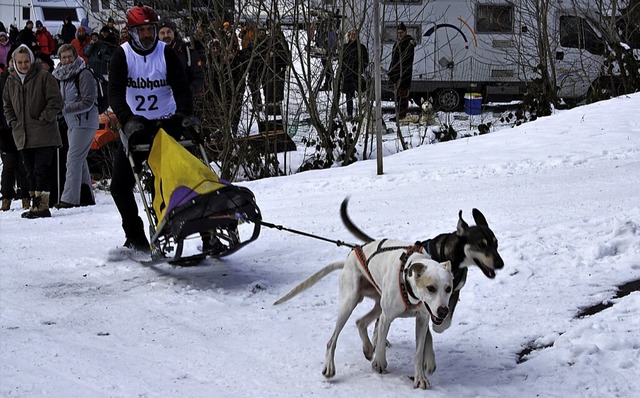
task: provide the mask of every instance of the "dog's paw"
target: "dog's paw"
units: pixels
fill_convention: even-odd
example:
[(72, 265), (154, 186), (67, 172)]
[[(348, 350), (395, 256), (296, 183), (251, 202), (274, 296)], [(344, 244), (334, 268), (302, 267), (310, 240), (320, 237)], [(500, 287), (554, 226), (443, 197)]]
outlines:
[(433, 355), (426, 355), (424, 359), (423, 368), (425, 372), (430, 375), (434, 373), (436, 369), (436, 363), (435, 356)]
[(414, 380), (414, 388), (427, 389), (431, 388), (430, 383), (426, 377), (422, 376), (423, 377), (415, 377)]
[(375, 370), (379, 373), (386, 373), (387, 364), (386, 360), (382, 361), (374, 360), (372, 363), (372, 368)]
[(322, 372), (323, 376), (327, 377), (325, 378), (330, 378), (334, 377), (336, 372), (334, 363), (328, 363), (324, 368)]
[(372, 344), (369, 343), (368, 345), (363, 345), (363, 353), (366, 359), (370, 361), (372, 360), (374, 352), (374, 348)]

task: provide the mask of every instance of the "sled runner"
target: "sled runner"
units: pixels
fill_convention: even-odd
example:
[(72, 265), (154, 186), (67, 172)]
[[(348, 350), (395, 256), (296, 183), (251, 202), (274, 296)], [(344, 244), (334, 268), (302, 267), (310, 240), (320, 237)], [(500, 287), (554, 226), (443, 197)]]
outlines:
[[(208, 256), (219, 257), (229, 255), (256, 239), (260, 231), (261, 212), (255, 203), (254, 194), (247, 188), (235, 186), (219, 177), (211, 168), (202, 144), (195, 139), (189, 137), (179, 142), (160, 128), (150, 145), (131, 145), (128, 154), (129, 159), (149, 222), (151, 250), (153, 262), (167, 262), (177, 265), (188, 265), (198, 262)], [(191, 238), (202, 239), (202, 252), (183, 256), (184, 242)], [(146, 162), (136, 164), (135, 152), (150, 151)], [(239, 231), (238, 224), (254, 224), (247, 232), (247, 225), (243, 225), (243, 235)], [(193, 155), (187, 148), (198, 149), (201, 159)], [(214, 242), (208, 245), (204, 242)]]

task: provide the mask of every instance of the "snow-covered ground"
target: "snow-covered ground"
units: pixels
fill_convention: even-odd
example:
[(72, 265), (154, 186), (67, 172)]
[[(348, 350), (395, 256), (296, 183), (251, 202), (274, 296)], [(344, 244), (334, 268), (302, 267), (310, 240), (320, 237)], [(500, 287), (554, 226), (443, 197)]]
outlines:
[[(472, 207), (481, 209), (499, 240), (505, 266), (492, 281), (472, 267), (450, 330), (434, 336), (437, 365), (430, 391), (414, 390), (410, 379), (415, 340), (413, 319), (398, 319), (391, 325), (388, 374), (377, 374), (363, 355), (354, 321), (371, 307), (369, 300), (360, 305), (340, 336), (336, 356), (337, 376), (328, 381), (322, 375), (325, 346), (334, 326), (337, 310), (339, 273), (331, 274), (309, 290), (278, 307), (271, 304), (309, 275), (331, 262), (346, 258), (349, 248), (274, 229), (263, 229), (260, 239), (231, 256), (193, 268), (147, 267), (130, 260), (108, 261), (109, 252), (124, 241), (117, 212), (109, 194), (99, 191), (95, 207), (55, 211), (51, 219), (21, 220), (19, 210), (0, 213), (0, 397), (405, 397), (640, 397), (640, 292), (615, 299), (616, 286), (640, 277), (640, 94), (569, 110), (516, 128), (435, 145), (424, 145), (384, 159), (384, 175), (376, 176), (376, 160), (362, 161), (350, 166), (243, 183), (253, 191), (266, 221), (326, 237), (356, 243), (339, 221), (339, 205), (350, 194), (350, 215), (369, 235), (415, 241), (455, 230), (459, 209), (470, 224)], [(605, 301), (614, 305), (592, 316), (576, 318), (581, 309)], [(534, 348), (519, 364), (518, 353)]]

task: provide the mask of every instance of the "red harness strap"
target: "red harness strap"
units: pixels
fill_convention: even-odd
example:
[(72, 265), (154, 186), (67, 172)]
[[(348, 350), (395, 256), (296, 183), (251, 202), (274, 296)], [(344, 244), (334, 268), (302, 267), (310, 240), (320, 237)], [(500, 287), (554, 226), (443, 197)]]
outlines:
[(366, 274), (368, 279), (378, 292), (381, 293), (381, 289), (379, 287), (376, 283), (372, 275), (369, 270), (368, 265), (368, 261), (364, 252), (362, 246), (355, 246), (354, 251), (359, 262)]
[(417, 242), (415, 245), (407, 247), (406, 250), (400, 257), (399, 276), (398, 275), (399, 288), (403, 302), (405, 306), (405, 309), (408, 309), (416, 307), (423, 303), (421, 301), (414, 305), (409, 301), (409, 293), (410, 287), (407, 287), (406, 281), (404, 273), (406, 263), (411, 255), (417, 252), (423, 252), (424, 247)]
[[(355, 246), (354, 251), (356, 256), (369, 281), (380, 294), (381, 290), (375, 281), (368, 267), (369, 261), (377, 254), (382, 252), (401, 249), (406, 251), (400, 256), (399, 273), (398, 277), (400, 294), (406, 309), (414, 307), (409, 300), (409, 292), (405, 282), (404, 272), (404, 268), (409, 257), (414, 253), (423, 251), (424, 247), (419, 244), (406, 247), (382, 247), (382, 244), (387, 240), (385, 239), (379, 243), (378, 248), (371, 256), (369, 259), (367, 259), (362, 246)], [(414, 306), (422, 304), (420, 302)]]

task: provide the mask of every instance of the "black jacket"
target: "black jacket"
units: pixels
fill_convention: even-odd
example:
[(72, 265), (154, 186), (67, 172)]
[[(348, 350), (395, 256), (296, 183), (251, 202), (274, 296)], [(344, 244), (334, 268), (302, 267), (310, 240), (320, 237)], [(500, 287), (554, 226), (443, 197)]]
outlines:
[(197, 95), (201, 94), (205, 91), (204, 72), (203, 63), (199, 55), (192, 47), (185, 43), (185, 44), (178, 42), (178, 40), (182, 41), (178, 36), (171, 45), (177, 54), (180, 61), (187, 75), (187, 79), (193, 95)]
[(395, 44), (392, 51), (392, 59), (388, 75), (390, 82), (399, 88), (409, 89), (412, 81), (412, 68), (414, 60), (414, 55), (416, 43), (414, 39), (409, 35), (407, 34), (403, 39)]
[[(111, 58), (109, 73), (109, 87), (108, 91), (109, 103), (113, 111), (123, 127), (134, 115), (126, 100), (126, 91), (128, 79), (128, 66), (126, 61), (126, 57), (123, 47), (119, 46), (115, 50)], [(167, 79), (172, 90), (176, 106), (176, 113), (187, 116), (193, 114), (192, 94), (183, 69), (178, 56), (175, 51), (168, 46), (165, 46), (164, 55), (167, 67)], [(142, 53), (135, 49), (134, 50), (137, 54), (144, 56), (150, 54), (155, 48), (155, 46), (149, 50)]]
[[(361, 80), (369, 61), (368, 51), (365, 45), (357, 41), (353, 41), (343, 45), (341, 70), (342, 80), (342, 92), (352, 92), (366, 88), (362, 85), (366, 82)], [(363, 83), (358, 87), (359, 83)]]

